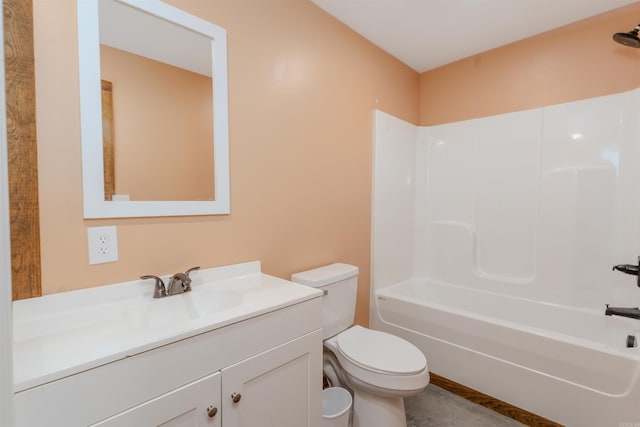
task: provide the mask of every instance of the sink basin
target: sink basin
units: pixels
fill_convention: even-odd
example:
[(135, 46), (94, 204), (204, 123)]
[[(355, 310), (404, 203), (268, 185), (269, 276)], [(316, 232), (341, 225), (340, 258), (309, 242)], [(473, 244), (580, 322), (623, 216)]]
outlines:
[(219, 315), (223, 311), (230, 310), (240, 305), (243, 301), (243, 296), (241, 292), (233, 289), (217, 288), (212, 287), (207, 289), (203, 289), (197, 293), (191, 292), (184, 295), (184, 303), (188, 308), (189, 311), (199, 317)]
[(240, 305), (243, 299), (242, 294), (236, 290), (204, 286), (202, 290), (197, 288), (190, 292), (163, 298), (150, 300), (141, 305), (125, 307), (122, 318), (132, 327), (166, 328), (167, 327), (188, 325), (191, 321), (211, 316), (221, 316), (224, 312)]

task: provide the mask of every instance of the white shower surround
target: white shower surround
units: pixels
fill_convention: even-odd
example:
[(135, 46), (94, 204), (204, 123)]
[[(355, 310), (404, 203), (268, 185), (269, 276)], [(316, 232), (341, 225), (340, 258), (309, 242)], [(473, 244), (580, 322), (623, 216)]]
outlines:
[[(640, 251), (640, 90), (547, 107), (430, 127), (417, 127), (381, 112), (375, 112), (375, 135), (372, 228), (372, 294), (371, 326), (406, 337), (426, 353), (431, 371), (567, 425), (617, 426), (621, 423), (640, 423), (640, 348), (624, 348), (627, 333), (640, 337), (640, 320), (604, 317), (604, 305), (640, 306), (640, 291), (634, 277), (611, 271), (612, 264), (635, 263)], [(536, 353), (532, 342), (546, 346)], [(597, 380), (588, 379), (589, 371), (601, 377)], [(533, 399), (535, 395), (554, 396), (550, 399)], [(619, 371), (601, 363), (619, 365)]]

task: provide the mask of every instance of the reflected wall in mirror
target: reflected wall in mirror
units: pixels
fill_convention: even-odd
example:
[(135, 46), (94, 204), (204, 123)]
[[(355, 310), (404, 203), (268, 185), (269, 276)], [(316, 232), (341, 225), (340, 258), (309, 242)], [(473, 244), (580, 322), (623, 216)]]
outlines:
[(219, 214), (229, 213), (228, 136), (228, 117), (226, 59), (226, 32), (219, 27), (159, 1), (119, 0), (78, 0), (78, 15), (82, 128), (84, 206), (85, 218)]
[[(105, 175), (105, 185), (112, 184), (115, 195), (127, 195), (132, 200), (214, 200), (214, 171), (212, 78), (107, 46), (101, 44), (101, 76), (103, 83), (103, 98), (102, 102)], [(167, 173), (159, 174), (144, 173), (145, 165), (167, 165)], [(104, 82), (110, 83), (111, 100), (104, 96), (106, 91)], [(108, 164), (113, 168), (113, 178), (109, 177)], [(111, 121), (109, 126), (104, 126), (107, 120)], [(105, 199), (110, 200), (105, 190)]]

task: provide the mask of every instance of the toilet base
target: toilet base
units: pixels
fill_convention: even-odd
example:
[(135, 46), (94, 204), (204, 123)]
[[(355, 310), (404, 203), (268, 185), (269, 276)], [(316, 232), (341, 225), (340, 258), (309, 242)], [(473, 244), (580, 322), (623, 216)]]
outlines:
[(353, 423), (353, 427), (407, 427), (404, 403), (403, 397), (384, 397), (371, 394), (364, 391), (355, 389), (354, 392)]

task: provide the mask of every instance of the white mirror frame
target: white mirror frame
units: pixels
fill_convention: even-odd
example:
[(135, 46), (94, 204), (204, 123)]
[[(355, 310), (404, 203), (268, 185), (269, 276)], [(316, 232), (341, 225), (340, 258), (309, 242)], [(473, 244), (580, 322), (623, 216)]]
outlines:
[[(102, 107), (101, 102), (98, 0), (78, 0), (78, 41), (83, 188), (85, 218), (109, 218), (229, 214), (230, 210), (228, 103), (227, 70), (227, 47), (226, 30), (202, 19), (169, 5), (156, 0), (116, 0), (119, 2), (201, 34), (212, 39), (213, 98), (215, 201), (106, 201), (104, 191), (104, 175), (102, 131)], [(147, 165), (151, 168), (157, 168), (161, 174), (164, 170), (160, 165)]]

